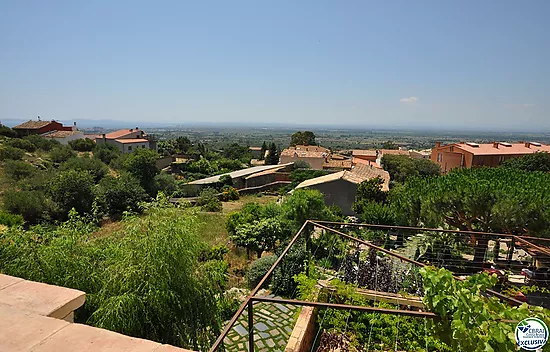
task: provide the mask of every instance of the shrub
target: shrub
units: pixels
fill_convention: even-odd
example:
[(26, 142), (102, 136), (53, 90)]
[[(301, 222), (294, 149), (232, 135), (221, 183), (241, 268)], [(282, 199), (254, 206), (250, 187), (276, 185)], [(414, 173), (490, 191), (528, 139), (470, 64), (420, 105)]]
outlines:
[(30, 191), (10, 189), (5, 192), (3, 196), (4, 209), (13, 214), (20, 214), (24, 219), (26, 221), (30, 223), (37, 223), (38, 221), (48, 217), (48, 200), (42, 191)]
[(83, 214), (89, 212), (92, 208), (94, 197), (92, 188), (94, 184), (92, 175), (88, 171), (69, 170), (60, 172), (49, 184), (48, 189), (53, 201), (59, 206), (62, 213), (62, 217), (65, 218), (69, 211), (73, 208), (79, 213)]
[(14, 138), (18, 136), (17, 132), (7, 126), (3, 125), (0, 124), (0, 135), (11, 138)]
[(211, 212), (220, 212), (222, 209), (222, 204), (219, 198), (217, 190), (212, 188), (206, 188), (201, 191), (197, 200), (197, 205), (201, 207), (201, 210)]
[(4, 164), (4, 172), (7, 176), (16, 181), (34, 176), (36, 174), (37, 168), (32, 165), (20, 160), (7, 160)]
[(40, 149), (44, 151), (49, 151), (55, 147), (62, 145), (57, 141), (53, 139), (49, 138), (44, 138), (38, 135), (28, 135), (30, 136), (25, 136), (23, 139), (30, 142), (34, 145), (36, 149)]
[(96, 198), (104, 210), (106, 214), (112, 217), (118, 217), (126, 211), (136, 212), (139, 211), (139, 203), (147, 199), (148, 197), (138, 180), (132, 176), (126, 173), (117, 178), (109, 176), (102, 179), (98, 185)]
[(50, 151), (49, 156), (53, 163), (62, 163), (70, 159), (71, 158), (76, 156), (76, 154), (70, 147), (66, 146), (58, 146)]
[(21, 149), (9, 146), (5, 146), (0, 149), (0, 161), (9, 160), (18, 160), (22, 159), (23, 155), (24, 155), (25, 151)]
[(171, 196), (178, 191), (178, 185), (176, 180), (171, 174), (165, 173), (161, 173), (156, 175), (154, 179), (156, 191), (163, 191), (166, 195)]
[(221, 200), (223, 201), (238, 200), (240, 197), (238, 190), (232, 187), (224, 187), (224, 189), (222, 191)]
[(98, 159), (108, 165), (115, 159), (119, 157), (121, 154), (120, 150), (116, 146), (109, 144), (97, 144), (94, 148), (93, 153), (93, 157)]
[(60, 170), (64, 171), (69, 170), (86, 171), (90, 173), (94, 178), (95, 182), (97, 182), (105, 176), (108, 172), (108, 167), (102, 162), (98, 159), (94, 158), (90, 158), (88, 155), (83, 157), (73, 157), (69, 159), (65, 162), (60, 165)]
[(36, 150), (36, 146), (31, 142), (27, 140), (18, 138), (14, 138), (7, 141), (6, 144), (12, 147), (22, 149), (28, 152), (33, 152)]
[(232, 177), (228, 174), (220, 176), (218, 183), (221, 184), (222, 188), (224, 186), (233, 186), (233, 182)]
[(24, 220), (22, 216), (18, 214), (12, 214), (2, 211), (0, 211), (0, 224), (3, 225), (10, 227), (23, 225), (24, 221)]
[(148, 149), (137, 149), (135, 152), (123, 155), (122, 158), (122, 168), (131, 174), (139, 180), (142, 187), (151, 195), (153, 195), (155, 188), (154, 178), (158, 173), (159, 171), (156, 166), (156, 161), (158, 157), (158, 153), (156, 151)]
[(88, 138), (84, 138), (82, 139), (78, 139), (70, 141), (69, 142), (69, 146), (74, 150), (82, 152), (87, 152), (92, 151), (95, 145), (95, 141), (92, 140)]
[(256, 260), (251, 264), (246, 277), (249, 289), (252, 289), (256, 287), (277, 259), (277, 256), (271, 255), (260, 258)]
[(306, 258), (305, 246), (303, 242), (294, 244), (292, 247), (279, 264), (273, 274), (272, 281), (273, 291), (280, 295), (292, 296), (296, 292), (297, 284), (294, 279), (294, 276), (300, 274), (304, 269), (304, 263)]

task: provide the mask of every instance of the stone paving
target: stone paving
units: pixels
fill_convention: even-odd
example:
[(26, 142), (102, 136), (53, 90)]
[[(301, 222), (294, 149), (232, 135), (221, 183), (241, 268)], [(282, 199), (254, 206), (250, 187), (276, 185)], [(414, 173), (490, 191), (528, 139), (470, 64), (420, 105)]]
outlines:
[[(275, 303), (259, 302), (254, 304), (254, 331), (255, 351), (266, 352), (284, 351), (295, 324), (300, 307)], [(233, 327), (224, 340), (226, 351), (234, 352), (248, 351), (248, 314), (246, 309)], [(272, 294), (267, 297), (274, 297)]]

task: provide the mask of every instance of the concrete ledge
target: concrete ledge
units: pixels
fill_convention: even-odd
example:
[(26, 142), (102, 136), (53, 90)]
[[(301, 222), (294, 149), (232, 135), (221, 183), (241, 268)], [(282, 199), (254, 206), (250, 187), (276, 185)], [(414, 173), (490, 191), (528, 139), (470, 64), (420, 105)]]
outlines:
[(27, 310), (32, 311), (40, 315), (63, 319), (69, 316), (77, 309), (85, 303), (85, 293), (81, 291), (37, 282), (29, 281), (6, 275), (0, 273), (0, 303)]

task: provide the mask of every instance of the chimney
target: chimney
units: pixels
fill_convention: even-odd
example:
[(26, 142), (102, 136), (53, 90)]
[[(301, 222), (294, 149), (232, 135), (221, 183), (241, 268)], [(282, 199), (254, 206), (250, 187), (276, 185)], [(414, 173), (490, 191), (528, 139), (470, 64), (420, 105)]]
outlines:
[(73, 122), (72, 132), (73, 131), (77, 131), (77, 126), (76, 122)]
[(136, 131), (139, 130), (139, 127), (136, 127), (135, 129)]
[(497, 142), (493, 142), (493, 147), (498, 149), (499, 147), (499, 143)]
[(102, 138), (104, 143), (106, 143), (106, 134), (102, 134)]
[(465, 144), (465, 142), (464, 141), (460, 141), (460, 144)]
[(441, 146), (441, 142), (439, 141), (437, 141), (436, 144), (436, 148), (439, 148)]
[(526, 142), (525, 145), (526, 148), (530, 148), (531, 143), (530, 142)]

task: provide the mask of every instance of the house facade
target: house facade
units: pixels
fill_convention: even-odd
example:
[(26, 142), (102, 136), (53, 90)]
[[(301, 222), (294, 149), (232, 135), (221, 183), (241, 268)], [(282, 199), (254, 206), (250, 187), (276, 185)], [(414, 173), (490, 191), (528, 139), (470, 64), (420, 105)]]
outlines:
[(68, 145), (70, 141), (71, 141), (79, 139), (84, 139), (85, 137), (84, 133), (81, 131), (75, 130), (67, 131), (61, 130), (63, 131), (55, 131), (46, 133), (41, 136), (48, 139), (50, 139), (55, 140), (59, 142), (64, 145)]
[(504, 161), (518, 157), (539, 152), (545, 152), (550, 153), (550, 146), (535, 142), (517, 143), (512, 143), (498, 142), (483, 144), (465, 142), (461, 142), (456, 144), (442, 145), (437, 141), (436, 147), (432, 149), (431, 160), (439, 165), (444, 173), (456, 168), (466, 168), (487, 166), (494, 167), (501, 165)]
[(105, 134), (100, 137), (96, 138), (96, 144), (110, 144), (115, 146), (123, 153), (129, 153), (139, 149), (156, 149), (156, 144), (153, 139), (142, 130), (136, 127), (135, 129), (124, 129)]
[(280, 159), (279, 164), (286, 164), (292, 162), (303, 161), (310, 165), (311, 168), (317, 170), (322, 170), (325, 163), (330, 157), (330, 150), (319, 146), (308, 146), (299, 145), (287, 148), (282, 151), (280, 155)]

